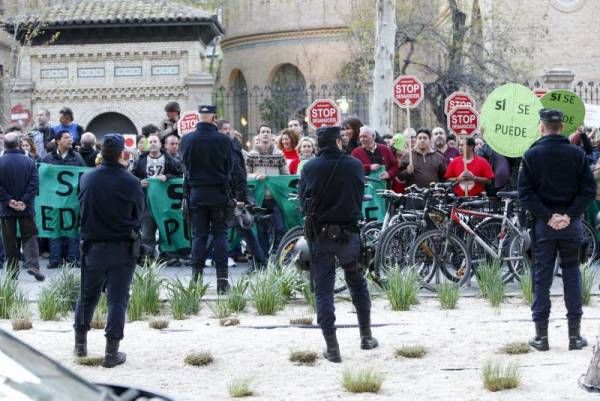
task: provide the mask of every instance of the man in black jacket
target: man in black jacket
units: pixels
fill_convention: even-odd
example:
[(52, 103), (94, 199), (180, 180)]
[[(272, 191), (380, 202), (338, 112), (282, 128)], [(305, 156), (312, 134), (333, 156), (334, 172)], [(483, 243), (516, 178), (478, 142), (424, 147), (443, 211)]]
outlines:
[(570, 350), (579, 350), (587, 345), (587, 340), (580, 335), (580, 325), (582, 314), (582, 303), (581, 274), (579, 268), (582, 239), (582, 227), (581, 216), (596, 196), (596, 184), (583, 151), (570, 143), (568, 139), (561, 135), (563, 114), (559, 111), (551, 109), (542, 109), (540, 113), (542, 138), (535, 143), (524, 155), (518, 181), (519, 198), (523, 206), (535, 217), (534, 234), (534, 249), (532, 318), (535, 324), (536, 336), (529, 341), (530, 345), (540, 351), (549, 350), (548, 335), (548, 322), (550, 311), (550, 289), (554, 274), (554, 267), (557, 251), (560, 255), (565, 304), (567, 313)]
[(229, 287), (228, 281), (226, 221), (227, 214), (231, 211), (233, 199), (231, 186), (233, 170), (235, 165), (233, 145), (230, 139), (224, 135), (218, 133), (215, 121), (216, 106), (206, 105), (199, 108), (200, 121), (197, 126), (195, 131), (183, 136), (180, 147), (186, 175), (187, 184), (190, 189), (189, 199), (190, 203), (192, 234), (192, 265), (193, 279), (198, 281), (201, 277), (207, 256), (207, 242), (210, 233), (214, 238), (214, 257), (217, 274), (217, 293), (225, 293)]
[[(164, 182), (172, 178), (181, 177), (182, 173), (181, 164), (174, 160), (162, 147), (159, 133), (151, 133), (148, 138), (150, 150), (140, 156), (134, 165), (133, 170), (133, 174), (140, 179), (142, 188), (147, 188), (149, 184), (149, 179), (155, 179)], [(142, 243), (145, 249), (150, 251), (150, 255), (145, 256), (155, 257), (157, 223), (153, 218), (148, 209), (145, 210), (142, 226)]]
[(124, 152), (124, 138), (118, 134), (109, 134), (104, 137), (102, 148), (102, 165), (86, 173), (81, 177), (79, 197), (80, 206), (81, 236), (83, 243), (81, 293), (76, 306), (74, 327), (75, 331), (75, 354), (80, 357), (87, 356), (87, 333), (102, 290), (106, 288), (108, 300), (108, 319), (106, 327), (106, 346), (103, 367), (111, 368), (125, 362), (127, 356), (119, 350), (119, 343), (124, 337), (124, 327), (130, 287), (139, 250), (139, 231), (144, 209), (144, 195), (139, 182), (126, 168), (129, 158)]
[(81, 146), (79, 152), (84, 161), (86, 166), (92, 168), (96, 167), (96, 159), (98, 152), (96, 149), (96, 138), (94, 134), (90, 132), (87, 132), (82, 135), (81, 140)]
[(335, 279), (336, 259), (343, 268), (345, 277), (357, 314), (361, 340), (361, 348), (367, 350), (377, 347), (378, 343), (371, 333), (370, 311), (371, 303), (366, 280), (359, 268), (357, 263), (360, 250), (360, 241), (358, 223), (362, 218), (362, 203), (364, 192), (364, 175), (362, 163), (358, 160), (343, 153), (339, 127), (324, 127), (317, 131), (319, 155), (306, 163), (302, 170), (298, 189), (301, 203), (306, 216), (305, 230), (311, 249), (310, 265), (317, 305), (317, 320), (322, 330), (327, 346), (324, 357), (332, 362), (342, 362), (335, 327), (334, 298), (333, 292)]
[(16, 133), (7, 133), (4, 138), (4, 154), (0, 159), (0, 213), (2, 232), (2, 237), (8, 264), (8, 268), (18, 275), (19, 256), (19, 246), (17, 240), (17, 222), (19, 226), (23, 250), (25, 267), (28, 273), (33, 275), (39, 281), (43, 281), (45, 277), (39, 270), (39, 252), (37, 240), (37, 229), (34, 217), (35, 213), (34, 199), (38, 191), (39, 183), (37, 167), (34, 161), (28, 157), (18, 148), (19, 138)]
[[(44, 163), (65, 166), (77, 166), (84, 167), (85, 163), (81, 156), (72, 148), (73, 140), (70, 131), (66, 130), (61, 130), (56, 133), (55, 138), (56, 149), (46, 155), (42, 161)], [(64, 257), (67, 263), (78, 265), (79, 260), (79, 237), (62, 237), (58, 238), (53, 238), (49, 239), (50, 251), (49, 263), (47, 269), (53, 269), (58, 268), (63, 262)]]

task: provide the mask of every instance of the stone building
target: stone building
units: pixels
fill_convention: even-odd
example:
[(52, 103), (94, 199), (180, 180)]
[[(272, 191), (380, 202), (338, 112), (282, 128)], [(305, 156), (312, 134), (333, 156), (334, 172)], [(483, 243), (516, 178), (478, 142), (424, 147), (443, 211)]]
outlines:
[[(38, 13), (26, 17), (25, 23), (40, 24), (44, 33), (34, 37), (30, 44), (25, 42), (24, 34), (17, 35), (22, 45), (22, 57), (16, 78), (11, 86), (11, 106), (20, 105), (33, 113), (42, 108), (50, 110), (54, 123), (61, 107), (66, 106), (73, 108), (76, 123), (100, 136), (108, 132), (137, 133), (144, 124), (159, 122), (164, 116), (163, 106), (169, 101), (179, 101), (183, 110), (195, 110), (199, 104), (211, 101), (214, 81), (206, 66), (206, 48), (214, 39), (222, 34), (222, 29), (216, 18), (208, 13), (162, 0), (85, 0), (40, 7)], [(15, 32), (9, 16), (5, 29), (10, 33)]]

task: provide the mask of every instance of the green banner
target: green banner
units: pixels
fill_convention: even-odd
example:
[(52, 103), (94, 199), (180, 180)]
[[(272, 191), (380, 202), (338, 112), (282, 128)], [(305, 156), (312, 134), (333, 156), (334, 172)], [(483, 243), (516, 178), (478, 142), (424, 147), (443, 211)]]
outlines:
[(67, 237), (76, 237), (79, 233), (79, 204), (77, 196), (79, 191), (79, 181), (81, 177), (90, 168), (51, 165), (42, 163), (39, 167), (39, 193), (35, 200), (36, 222), (40, 237), (50, 238)]
[(556, 109), (563, 113), (563, 122), (564, 126), (562, 134), (568, 136), (584, 123), (585, 117), (585, 104), (575, 93), (567, 90), (554, 90), (547, 93), (541, 98), (541, 102), (544, 108)]
[(150, 178), (148, 187), (146, 189), (146, 206), (150, 212), (154, 219), (159, 231), (159, 249), (163, 252), (175, 252), (184, 249), (189, 249), (191, 246), (186, 223), (183, 218), (181, 210), (181, 205), (183, 197), (183, 178), (177, 178), (164, 182), (156, 179)]
[(510, 83), (495, 89), (488, 97), (483, 105), (480, 116), (484, 139), (496, 152), (508, 157), (521, 157), (540, 136), (539, 129), (539, 112), (542, 108), (542, 104), (535, 94), (528, 88), (522, 85)]

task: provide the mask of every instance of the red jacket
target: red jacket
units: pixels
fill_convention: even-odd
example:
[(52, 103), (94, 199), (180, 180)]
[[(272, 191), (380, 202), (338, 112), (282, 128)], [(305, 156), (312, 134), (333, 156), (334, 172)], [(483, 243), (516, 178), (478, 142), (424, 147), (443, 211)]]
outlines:
[[(398, 173), (399, 166), (396, 158), (389, 147), (385, 145), (381, 144), (377, 144), (377, 148), (382, 157), (383, 157), (385, 169), (389, 176), (387, 181), (389, 186), (391, 186)], [(361, 146), (353, 150), (351, 155), (361, 161), (363, 165), (366, 176), (371, 173), (371, 162), (365, 148)]]

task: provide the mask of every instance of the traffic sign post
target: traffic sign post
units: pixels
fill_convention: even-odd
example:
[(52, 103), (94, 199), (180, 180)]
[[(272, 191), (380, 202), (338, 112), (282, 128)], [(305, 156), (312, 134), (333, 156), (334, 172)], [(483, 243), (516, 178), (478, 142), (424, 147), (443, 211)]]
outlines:
[(199, 113), (196, 111), (188, 111), (181, 114), (180, 118), (177, 123), (178, 135), (182, 136), (195, 131), (197, 125), (199, 121)]
[(325, 126), (339, 126), (341, 123), (341, 111), (335, 102), (329, 99), (317, 99), (311, 104), (307, 110), (307, 117), (309, 126), (316, 130)]
[(468, 106), (474, 109), (476, 108), (476, 103), (474, 99), (468, 94), (464, 92), (457, 91), (452, 93), (446, 98), (444, 110), (446, 115), (448, 115), (450, 111), (457, 107), (463, 107)]
[[(418, 106), (424, 98), (424, 85), (417, 77), (410, 75), (404, 75), (399, 77), (394, 81), (393, 88), (393, 98), (395, 103), (401, 108), (406, 109), (407, 121), (407, 128), (411, 128), (411, 122), (410, 109)], [(409, 164), (413, 165), (412, 154), (412, 149), (410, 149), (410, 137), (409, 140)]]

